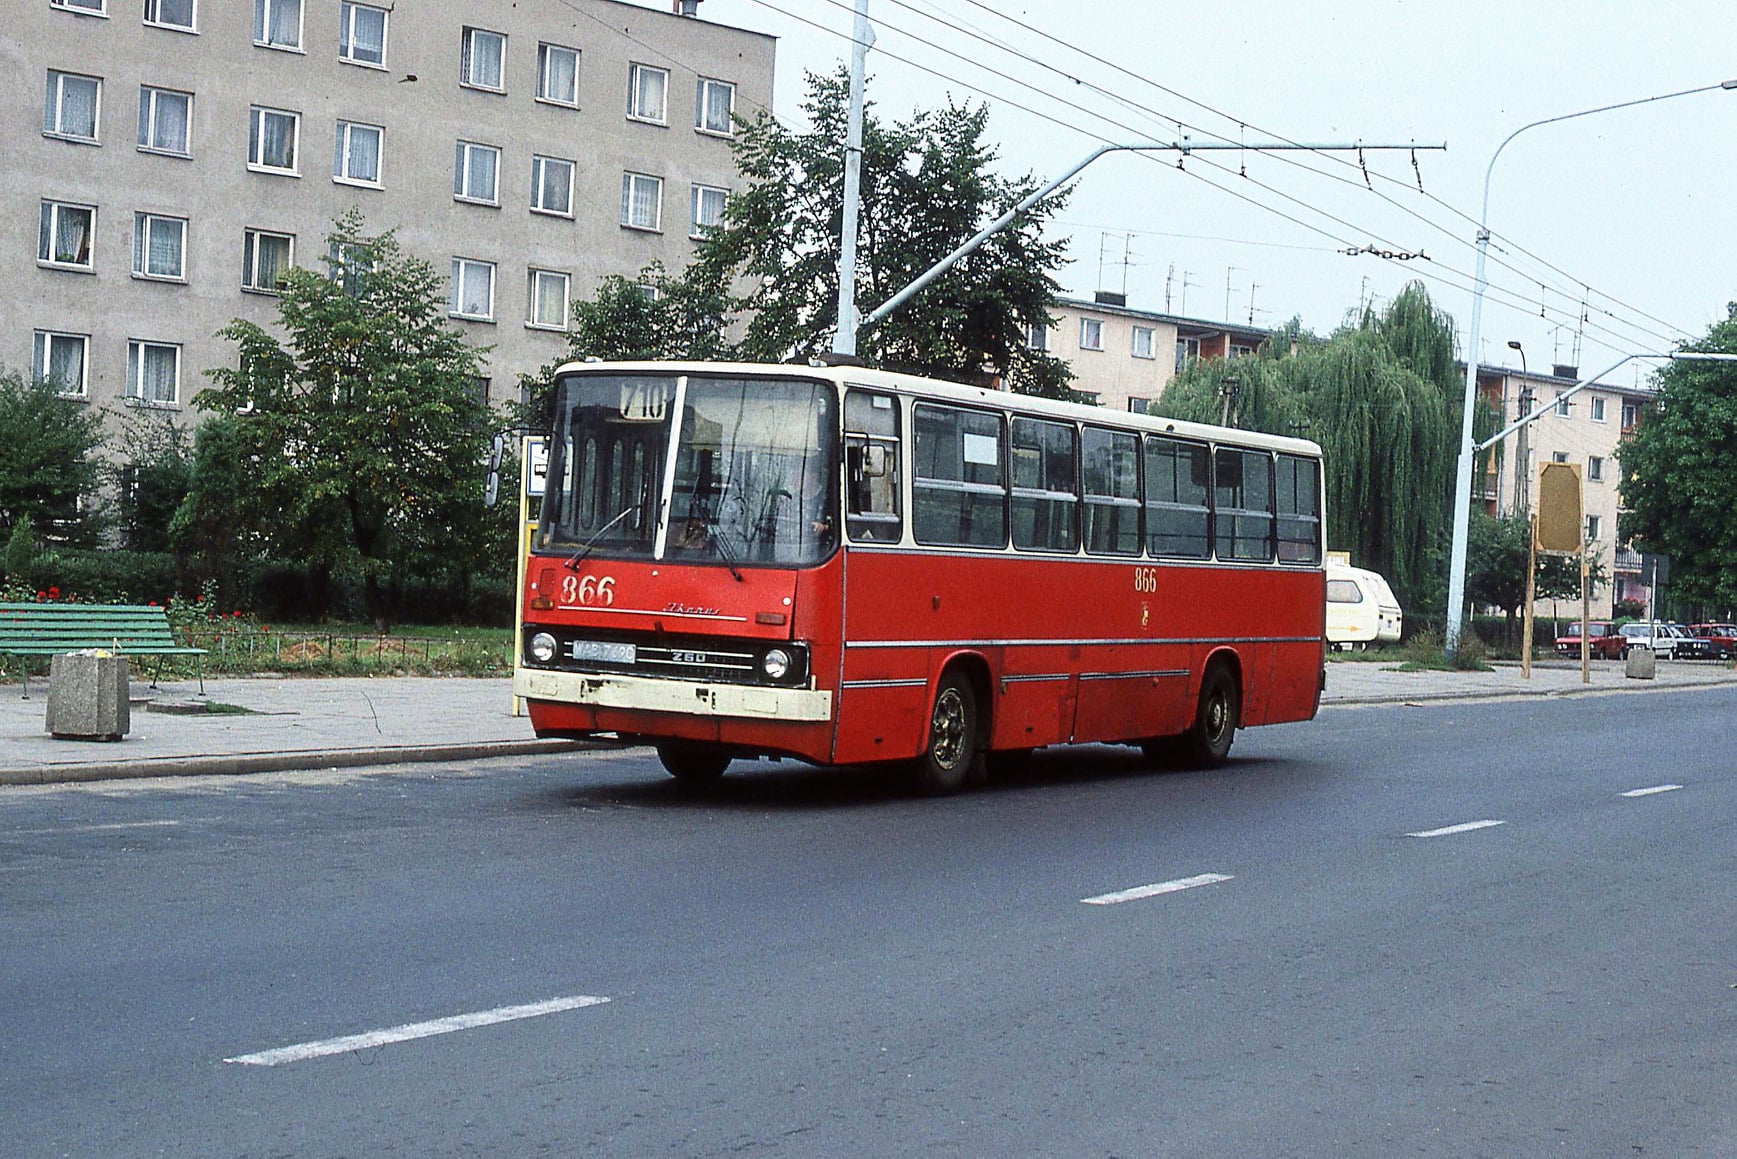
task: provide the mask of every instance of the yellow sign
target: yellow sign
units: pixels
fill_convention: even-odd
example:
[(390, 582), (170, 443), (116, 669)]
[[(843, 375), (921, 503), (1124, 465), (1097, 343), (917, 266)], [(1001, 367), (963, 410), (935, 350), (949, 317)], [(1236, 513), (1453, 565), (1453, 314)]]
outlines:
[(1579, 554), (1583, 547), (1583, 525), (1582, 486), (1579, 465), (1571, 463), (1548, 462), (1540, 465), (1536, 530), (1536, 546), (1539, 551), (1562, 554)]

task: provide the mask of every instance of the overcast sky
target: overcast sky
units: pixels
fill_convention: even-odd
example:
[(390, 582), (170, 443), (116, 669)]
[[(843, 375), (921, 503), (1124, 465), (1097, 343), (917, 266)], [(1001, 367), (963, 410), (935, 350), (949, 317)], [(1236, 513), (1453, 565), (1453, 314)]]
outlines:
[[(1419, 276), (1464, 332), (1469, 324), (1475, 235), (1485, 170), (1502, 138), (1531, 120), (1737, 79), (1737, 4), (1730, 0), (1455, 0), (1229, 0), (1189, 5), (1153, 0), (869, 0), (878, 43), (870, 56), (870, 98), (889, 119), (954, 100), (988, 101), (1003, 170), (1051, 179), (1102, 143), (1176, 139), (1217, 140), (1441, 145), (1433, 152), (1365, 152), (1370, 189), (1356, 154), (1198, 153), (1178, 172), (1175, 154), (1108, 156), (1084, 171), (1060, 220), (1073, 259), (1061, 277), (1068, 294), (1126, 289), (1130, 305), (1209, 319), (1279, 325), (1294, 315), (1324, 334), (1367, 297), (1379, 303)], [(1518, 366), (1508, 340), (1520, 340), (1532, 369), (1577, 361), (1586, 372), (1702, 334), (1737, 296), (1736, 91), (1715, 90), (1528, 130), (1506, 147), (1495, 165), (1489, 211), (1492, 243), (1480, 358)], [(775, 113), (799, 125), (803, 74), (848, 60), (852, 0), (702, 0), (701, 18), (778, 36)], [(1338, 252), (1364, 246), (1428, 256), (1405, 261)], [(1633, 362), (1612, 377), (1626, 383), (1643, 371)]]

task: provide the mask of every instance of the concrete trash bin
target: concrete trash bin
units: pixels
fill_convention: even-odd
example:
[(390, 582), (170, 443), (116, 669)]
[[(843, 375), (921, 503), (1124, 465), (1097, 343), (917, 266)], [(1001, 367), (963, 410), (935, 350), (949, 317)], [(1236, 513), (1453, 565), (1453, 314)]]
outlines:
[(56, 655), (51, 658), (50, 683), (46, 714), (46, 730), (56, 738), (113, 741), (121, 739), (130, 730), (129, 665), (127, 657), (94, 650)]
[(1629, 650), (1625, 665), (1625, 674), (1626, 678), (1650, 680), (1656, 677), (1656, 655), (1652, 649), (1644, 646), (1633, 646)]

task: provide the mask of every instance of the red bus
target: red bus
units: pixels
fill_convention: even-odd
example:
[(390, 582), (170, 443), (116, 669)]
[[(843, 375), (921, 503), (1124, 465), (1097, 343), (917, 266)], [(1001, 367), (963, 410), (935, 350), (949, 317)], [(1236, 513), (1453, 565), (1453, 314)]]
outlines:
[(817, 764), (902, 762), (928, 793), (955, 791), (991, 756), (1086, 741), (1140, 745), (1148, 755), (1213, 766), (1226, 759), (1237, 727), (1313, 718), (1324, 681), (1323, 505), (1320, 448), (1309, 442), (1059, 402), (861, 368), (713, 363), (590, 363), (566, 365), (557, 373), (543, 508), (529, 549), (514, 686), (538, 736), (614, 735), (654, 744), (667, 771), (686, 782), (714, 779), (736, 758), (792, 757)]

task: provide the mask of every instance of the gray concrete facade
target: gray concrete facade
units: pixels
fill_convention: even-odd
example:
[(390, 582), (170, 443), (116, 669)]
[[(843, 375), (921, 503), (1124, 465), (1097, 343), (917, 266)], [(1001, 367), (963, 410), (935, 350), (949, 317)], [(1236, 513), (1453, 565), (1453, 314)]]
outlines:
[[(276, 295), (243, 281), (266, 282), (288, 236), (294, 265), (322, 271), (331, 219), (354, 206), (372, 232), (394, 227), (406, 251), (432, 262), (443, 277), (464, 258), (468, 302), (454, 321), (470, 342), (495, 347), (487, 357), (492, 402), (512, 394), (517, 379), (565, 350), (566, 302), (588, 296), (606, 274), (632, 275), (654, 259), (677, 271), (690, 259), (694, 189), (729, 190), (737, 181), (723, 109), (750, 117), (771, 105), (774, 38), (615, 0), (355, 4), (342, 0), (17, 0), (0, 31), (0, 73), (13, 113), (0, 121), (0, 150), (11, 174), (0, 194), (11, 240), (0, 248), (0, 367), (32, 373), (45, 365), (83, 373), (72, 392), (95, 407), (151, 406), (190, 417), (207, 368), (234, 364), (235, 348), (214, 333), (237, 316), (270, 326), (276, 316)], [(638, 225), (623, 224), (625, 174), (635, 174), (641, 212), (660, 188), (660, 213)], [(469, 189), (458, 190), (461, 142), (469, 144)], [(543, 289), (542, 324), (534, 312), (533, 285)]]

